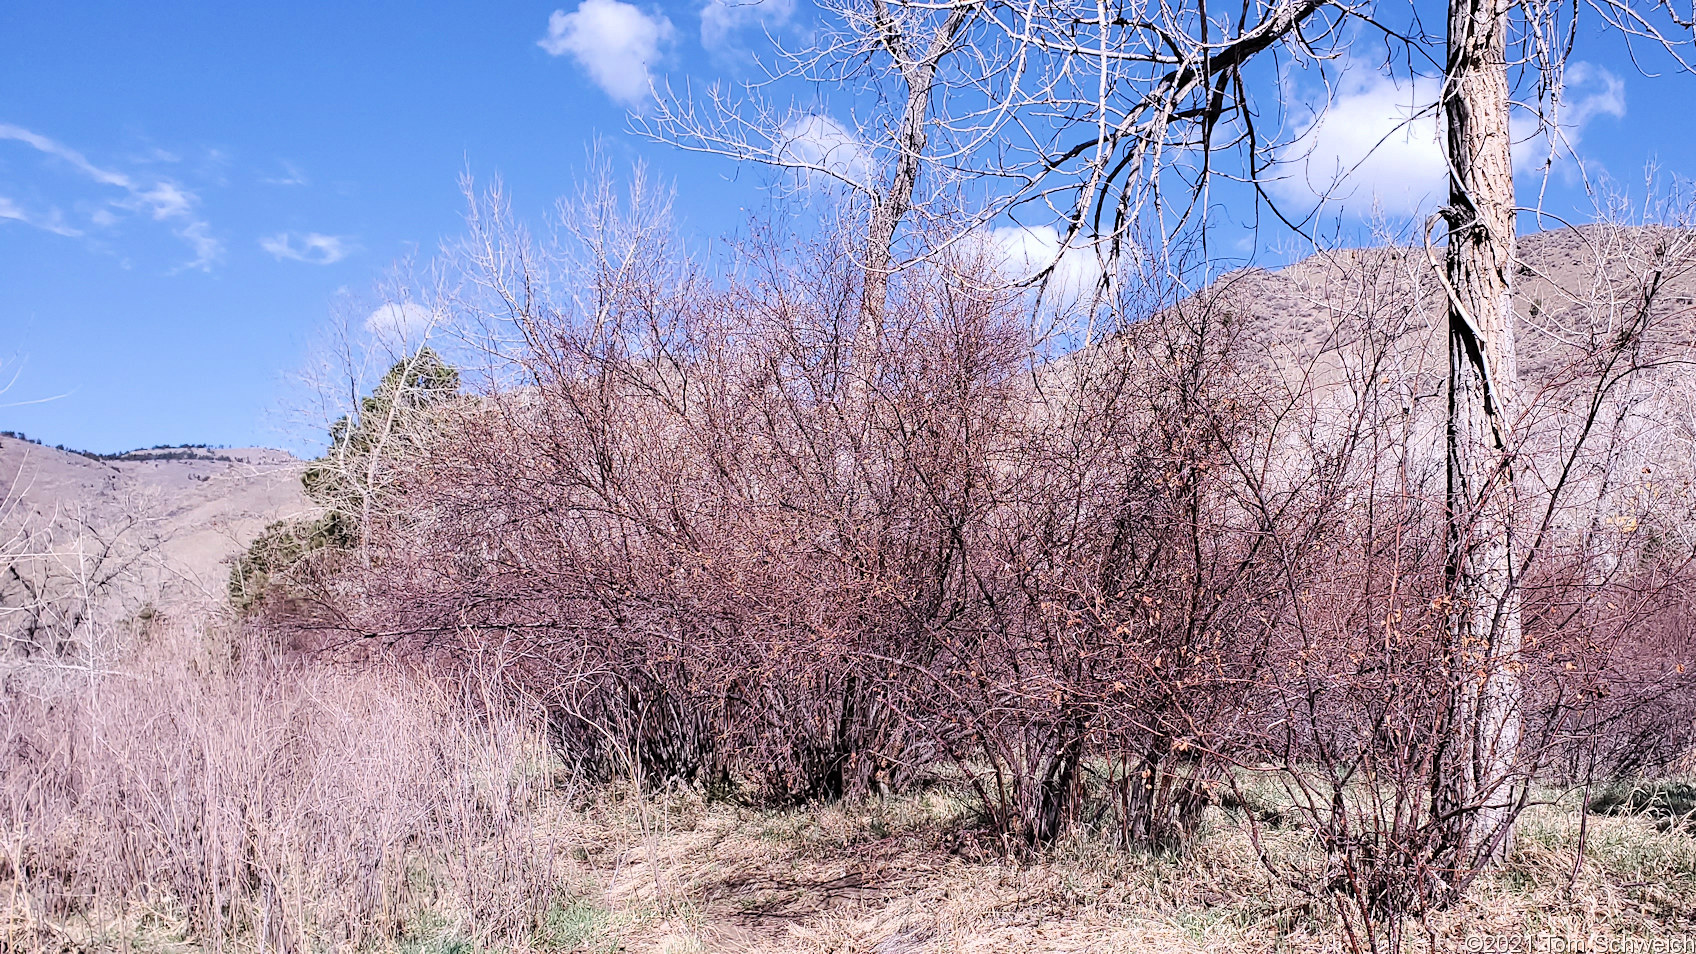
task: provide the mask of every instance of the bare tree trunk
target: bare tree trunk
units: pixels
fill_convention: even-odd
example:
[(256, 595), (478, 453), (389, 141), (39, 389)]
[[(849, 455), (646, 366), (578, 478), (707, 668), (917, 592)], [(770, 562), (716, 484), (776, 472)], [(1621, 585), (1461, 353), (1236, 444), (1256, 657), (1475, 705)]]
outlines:
[[(852, 353), (851, 373), (848, 377), (845, 410), (851, 429), (863, 440), (877, 351), (882, 337), (897, 229), (912, 209), (912, 197), (924, 159), (932, 91), (939, 63), (954, 47), (974, 7), (966, 3), (951, 10), (920, 55), (915, 56), (908, 45), (909, 40), (883, 0), (872, 0), (879, 43), (886, 48), (907, 87), (907, 98), (894, 139), (896, 158), (888, 188), (873, 192), (864, 257), (861, 306)], [(854, 487), (854, 447), (842, 446), (837, 449), (837, 474), (844, 488)]]
[(857, 351), (870, 352), (881, 334), (886, 307), (896, 231), (911, 210), (913, 194), (923, 162), (927, 140), (926, 125), (930, 118), (931, 93), (939, 63), (954, 47), (965, 23), (971, 18), (973, 7), (967, 3), (951, 10), (923, 52), (915, 58), (907, 46), (907, 40), (882, 0), (873, 0), (881, 42), (888, 50), (907, 86), (907, 100), (894, 139), (896, 161), (888, 188), (874, 197), (868, 229)]
[(1515, 574), (1513, 528), (1516, 497), (1511, 461), (1508, 406), (1517, 389), (1511, 287), (1515, 258), (1515, 221), (1505, 37), (1512, 0), (1450, 0), (1447, 74), (1443, 95), (1450, 177), (1446, 274), (1449, 290), (1450, 407), (1447, 435), (1448, 617), (1453, 686), (1454, 749), (1437, 769), (1436, 790), (1439, 811), (1454, 812), (1452, 843), (1458, 861), (1499, 859), (1507, 854), (1521, 781), (1517, 765), (1522, 693), (1515, 667), (1521, 641), (1520, 605)]

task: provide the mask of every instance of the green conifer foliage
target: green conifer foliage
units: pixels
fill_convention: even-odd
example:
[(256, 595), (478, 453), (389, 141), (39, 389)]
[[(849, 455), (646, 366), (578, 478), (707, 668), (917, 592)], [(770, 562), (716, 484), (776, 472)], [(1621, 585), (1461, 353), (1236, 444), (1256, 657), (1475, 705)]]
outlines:
[(279, 521), (267, 527), (232, 567), (228, 587), (231, 603), (240, 611), (249, 611), (263, 599), (280, 577), (316, 553), (351, 549), (359, 540), (363, 521), (381, 498), (394, 472), (394, 462), (420, 450), (431, 427), (430, 414), (459, 393), (460, 376), (432, 349), (426, 347), (394, 364), (360, 405), (356, 416), (342, 415), (329, 429), (330, 447), (310, 463), (302, 475), (303, 491), (324, 512), (315, 518)]

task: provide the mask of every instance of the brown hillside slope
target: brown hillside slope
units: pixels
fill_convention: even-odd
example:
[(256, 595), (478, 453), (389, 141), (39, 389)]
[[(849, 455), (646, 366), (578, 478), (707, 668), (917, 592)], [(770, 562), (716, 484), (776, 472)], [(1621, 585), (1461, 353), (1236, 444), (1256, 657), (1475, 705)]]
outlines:
[[(1696, 235), (1686, 230), (1595, 225), (1520, 236), (1517, 246), (1521, 263), (1515, 276), (1516, 341), (1523, 399), (1573, 373), (1573, 360), (1626, 321), (1652, 287), (1655, 339), (1651, 344), (1660, 353), (1689, 348), (1696, 333)], [(1286, 365), (1336, 369), (1336, 355), (1347, 350), (1367, 328), (1398, 337), (1397, 350), (1411, 366), (1440, 379), (1446, 371), (1446, 304), (1439, 272), (1426, 256), (1441, 257), (1442, 249), (1378, 248), (1323, 252), (1279, 270), (1249, 269), (1225, 275), (1216, 285), (1251, 321), (1264, 348)]]
[[(0, 521), (8, 530), (40, 533), (56, 525), (79, 524), (96, 532), (131, 519), (137, 523), (126, 535), (148, 553), (143, 562), (150, 598), (172, 600), (223, 596), (229, 561), (270, 522), (311, 510), (298, 481), (303, 463), (286, 452), (261, 447), (196, 451), (196, 459), (162, 459), (143, 450), (115, 460), (97, 460), (12, 438), (0, 437)], [(66, 534), (59, 532), (54, 547), (64, 546)]]

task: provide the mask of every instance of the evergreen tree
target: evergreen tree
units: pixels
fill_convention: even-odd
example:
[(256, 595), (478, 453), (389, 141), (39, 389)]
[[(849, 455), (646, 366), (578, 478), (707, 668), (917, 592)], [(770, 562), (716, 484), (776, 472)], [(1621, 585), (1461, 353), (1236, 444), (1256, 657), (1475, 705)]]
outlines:
[(322, 550), (348, 550), (357, 544), (364, 523), (394, 472), (395, 460), (424, 451), (433, 411), (459, 394), (459, 373), (426, 346), (392, 366), (352, 415), (342, 415), (329, 428), (330, 447), (310, 463), (302, 475), (303, 490), (324, 512), (314, 519), (279, 521), (267, 527), (232, 567), (228, 588), (232, 605), (247, 612), (265, 596), (275, 579)]

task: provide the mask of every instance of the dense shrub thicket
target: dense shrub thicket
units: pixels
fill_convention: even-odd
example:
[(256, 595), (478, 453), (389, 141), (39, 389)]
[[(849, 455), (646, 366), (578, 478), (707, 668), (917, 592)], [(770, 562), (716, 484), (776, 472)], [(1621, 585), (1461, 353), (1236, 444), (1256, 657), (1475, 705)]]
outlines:
[[(1665, 291), (1692, 261), (1684, 232), (1618, 229), (1594, 235), (1620, 267), (1564, 318), (1585, 333), (1564, 338), (1521, 403), (1523, 651), (1500, 673), (1476, 671), (1477, 648), (1453, 644), (1447, 625), (1441, 369), (1429, 368), (1432, 280), (1398, 251), (1341, 258), (1325, 272), (1320, 340), (1289, 343), (1240, 275), (1193, 294), (1162, 269), (1117, 276), (1111, 300), (1059, 310), (981, 278), (998, 270), (984, 248), (944, 248), (897, 276), (878, 336), (866, 339), (851, 242), (756, 235), (736, 249), (733, 274), (713, 281), (646, 217), (599, 206), (563, 246), (537, 247), (498, 216), (475, 219), (460, 293), (442, 305), (499, 365), (461, 381), (397, 368), (368, 405), (314, 474), (324, 504), (357, 524), (339, 556), (297, 562), (272, 613), (326, 647), (375, 647), (490, 676), (543, 708), (556, 748), (578, 771), (784, 804), (949, 780), (969, 788), (1008, 851), (1033, 850), (1079, 827), (1109, 830), (1127, 846), (1170, 846), (1187, 838), (1209, 802), (1243, 803), (1249, 783), (1281, 786), (1328, 849), (1322, 870), (1279, 871), (1376, 919), (1452, 900), (1507, 834), (1466, 829), (1486, 802), (1525, 806), (1532, 778), (1571, 780), (1660, 769), (1685, 750), (1690, 719), (1689, 462), (1677, 451), (1664, 362), (1681, 315)], [(1515, 770), (1459, 804), (1446, 784), (1479, 741), (1460, 715), (1484, 678), (1511, 679), (1524, 713)]]

